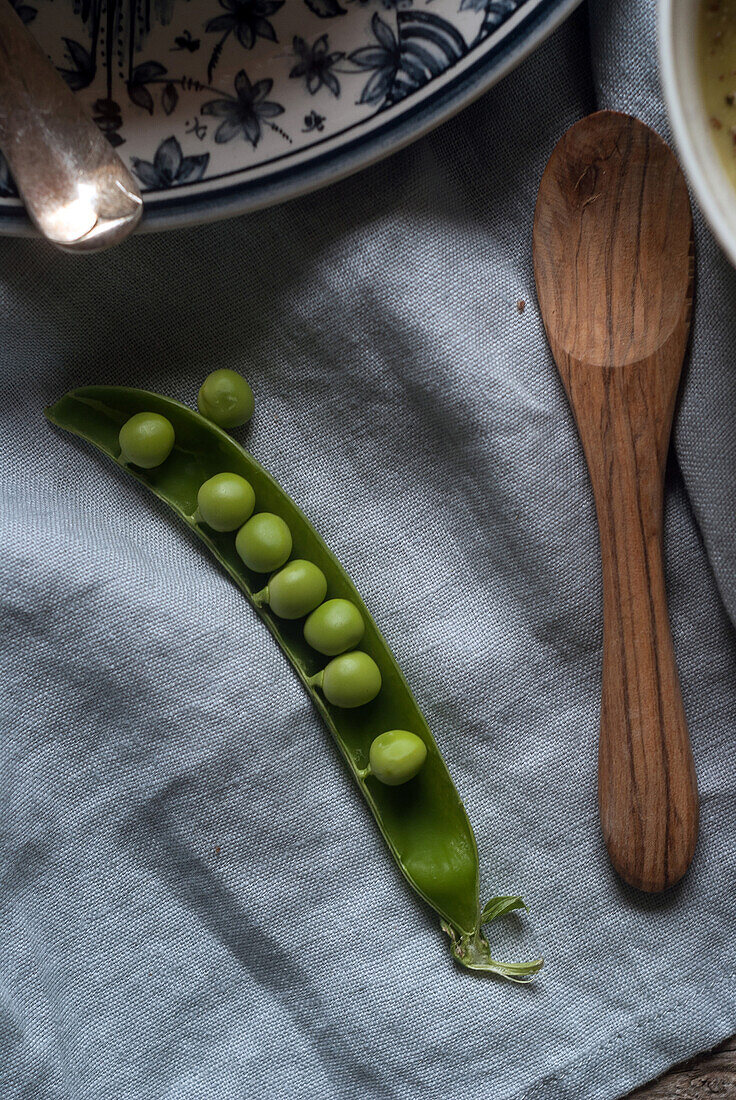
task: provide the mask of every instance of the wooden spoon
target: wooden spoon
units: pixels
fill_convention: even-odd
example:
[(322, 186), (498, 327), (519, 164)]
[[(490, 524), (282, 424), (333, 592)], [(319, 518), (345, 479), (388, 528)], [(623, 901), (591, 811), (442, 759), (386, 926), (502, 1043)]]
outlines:
[(533, 237), (535, 279), (545, 329), (580, 433), (595, 496), (603, 567), (604, 633), (598, 788), (602, 831), (613, 866), (626, 882), (645, 891), (661, 891), (680, 880), (692, 860), (699, 826), (697, 786), (667, 612), (663, 562), (663, 486), (670, 431), (690, 322), (694, 274), (691, 212), (684, 178), (672, 152), (657, 134), (636, 119), (605, 110), (581, 120), (564, 135), (551, 155), (538, 190)]

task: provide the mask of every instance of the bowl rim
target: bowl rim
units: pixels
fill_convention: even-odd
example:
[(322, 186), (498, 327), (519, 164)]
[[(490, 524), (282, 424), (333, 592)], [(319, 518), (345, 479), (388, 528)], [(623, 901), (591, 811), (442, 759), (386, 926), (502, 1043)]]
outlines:
[[(706, 131), (707, 145), (713, 154), (703, 158), (694, 141), (684, 99), (685, 83), (677, 68), (675, 43), (674, 8), (683, 4), (683, 0), (659, 0), (658, 13), (658, 45), (661, 85), (675, 144), (687, 177), (695, 194), (699, 206), (717, 240), (732, 264), (736, 267), (736, 192), (724, 169), (714, 143)], [(718, 187), (713, 180), (720, 181), (722, 192), (724, 183), (733, 199), (732, 207), (723, 205), (719, 198)], [(699, 83), (692, 89), (698, 101), (702, 106), (702, 95)], [(698, 9), (701, 0), (689, 0), (692, 9)]]

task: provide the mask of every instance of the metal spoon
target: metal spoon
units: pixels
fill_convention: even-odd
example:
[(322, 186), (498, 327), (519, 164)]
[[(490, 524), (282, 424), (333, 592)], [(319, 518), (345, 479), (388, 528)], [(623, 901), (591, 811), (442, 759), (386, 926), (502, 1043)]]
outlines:
[(48, 240), (65, 250), (74, 252), (100, 250), (122, 241), (137, 226), (142, 214), (142, 198), (133, 177), (41, 50), (7, 0), (0, 0), (0, 145), (31, 220)]
[(538, 296), (546, 332), (582, 438), (597, 508), (603, 569), (604, 633), (599, 761), (599, 804), (603, 835), (614, 867), (629, 884), (647, 891), (661, 891), (682, 878), (693, 857), (698, 829), (697, 785), (667, 611), (663, 557), (663, 486), (671, 426), (690, 323), (694, 277), (692, 223), (686, 183), (674, 155), (658, 135), (636, 119), (605, 110), (581, 120), (564, 135), (552, 153), (540, 185), (534, 221), (534, 263)]

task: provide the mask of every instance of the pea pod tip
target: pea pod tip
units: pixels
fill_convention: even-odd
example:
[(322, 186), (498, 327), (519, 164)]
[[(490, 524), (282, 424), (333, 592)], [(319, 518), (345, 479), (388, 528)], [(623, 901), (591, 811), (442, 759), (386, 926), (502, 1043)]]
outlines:
[(451, 952), (455, 961), (468, 970), (492, 974), (518, 984), (528, 984), (544, 965), (544, 960), (539, 958), (522, 962), (508, 962), (497, 960), (492, 957), (489, 942), (479, 930), (471, 934), (460, 934), (449, 922), (441, 921), (441, 928), (449, 936)]

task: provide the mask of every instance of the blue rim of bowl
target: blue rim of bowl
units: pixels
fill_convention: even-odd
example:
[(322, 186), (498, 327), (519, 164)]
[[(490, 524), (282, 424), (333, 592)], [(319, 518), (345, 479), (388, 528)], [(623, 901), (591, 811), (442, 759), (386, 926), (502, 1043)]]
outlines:
[[(250, 181), (241, 179), (227, 185), (195, 194), (180, 193), (164, 198), (146, 200), (144, 217), (138, 232), (173, 229), (234, 216), (286, 201), (337, 181), (399, 150), (450, 118), (489, 89), (530, 53), (580, 4), (582, 0), (542, 0), (502, 40), (455, 78), (414, 106), (410, 106), (366, 135), (359, 134), (297, 165), (288, 165)], [(36, 232), (28, 220), (22, 206), (0, 211), (0, 234), (35, 236)], [(342, 133), (360, 129), (362, 122), (357, 122)], [(243, 169), (236, 169), (226, 175), (242, 176)]]

